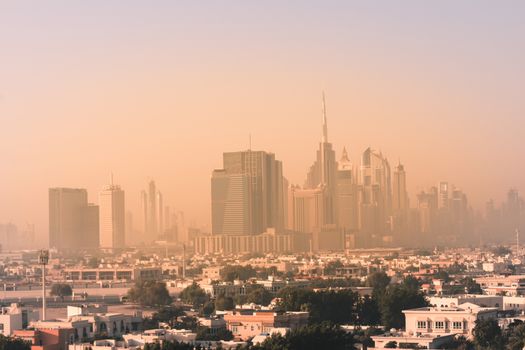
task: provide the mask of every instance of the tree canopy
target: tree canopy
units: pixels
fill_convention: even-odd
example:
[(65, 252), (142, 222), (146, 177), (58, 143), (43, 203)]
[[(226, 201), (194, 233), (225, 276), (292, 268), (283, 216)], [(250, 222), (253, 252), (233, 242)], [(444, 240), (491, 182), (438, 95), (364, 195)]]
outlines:
[(30, 344), (27, 342), (19, 338), (7, 336), (0, 334), (0, 350), (30, 350), (31, 348)]
[(72, 287), (68, 284), (60, 283), (56, 283), (51, 286), (50, 295), (53, 296), (57, 296), (62, 298), (66, 296), (71, 296), (72, 294)]
[(128, 297), (134, 302), (139, 303), (144, 306), (159, 306), (168, 305), (172, 303), (172, 299), (170, 296), (165, 283), (161, 282), (153, 281), (140, 281), (133, 287), (128, 291)]

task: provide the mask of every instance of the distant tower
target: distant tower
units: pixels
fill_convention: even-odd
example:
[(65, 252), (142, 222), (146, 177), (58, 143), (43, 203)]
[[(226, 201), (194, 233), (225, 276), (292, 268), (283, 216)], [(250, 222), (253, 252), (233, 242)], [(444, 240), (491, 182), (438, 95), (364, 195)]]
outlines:
[(337, 219), (336, 216), (337, 211), (336, 206), (336, 181), (337, 163), (335, 157), (335, 153), (332, 147), (332, 144), (328, 142), (328, 134), (325, 97), (323, 91), (322, 104), (322, 137), (316, 155), (316, 160), (309, 170), (305, 184), (305, 188), (314, 189), (320, 187), (324, 189), (324, 204), (323, 206), (325, 211), (323, 215), (325, 221), (324, 224), (336, 224)]
[(148, 207), (148, 196), (146, 191), (142, 189), (141, 194), (141, 213), (143, 221), (143, 232), (146, 236), (147, 235), (149, 231), (148, 222), (149, 224)]
[(164, 232), (164, 219), (163, 214), (164, 216), (163, 201), (163, 197), (161, 192), (157, 190), (157, 208), (158, 218), (157, 222), (158, 234), (162, 235)]
[(49, 188), (49, 246), (58, 249), (75, 250), (89, 248), (97, 248), (99, 234), (98, 229), (99, 211), (98, 206), (89, 204), (87, 200), (87, 190), (83, 189), (69, 188)]
[(358, 226), (358, 193), (354, 170), (347, 153), (346, 148), (343, 148), (342, 155), (338, 163), (337, 178), (337, 203), (338, 215), (337, 215), (339, 227), (349, 231), (357, 230)]
[(153, 180), (149, 182), (148, 191), (148, 231), (147, 233), (153, 240), (157, 238), (158, 231), (157, 230), (157, 194), (155, 182)]
[(124, 192), (120, 187), (112, 183), (105, 187), (99, 194), (100, 217), (99, 218), (100, 227), (99, 231), (100, 237), (100, 247), (108, 249), (122, 249), (125, 245), (125, 223), (126, 219), (125, 212), (125, 197)]

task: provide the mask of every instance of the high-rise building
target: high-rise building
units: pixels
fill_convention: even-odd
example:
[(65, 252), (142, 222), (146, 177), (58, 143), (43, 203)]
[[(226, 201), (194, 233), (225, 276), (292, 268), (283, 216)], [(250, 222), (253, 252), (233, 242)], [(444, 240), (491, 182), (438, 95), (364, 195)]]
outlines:
[(164, 219), (163, 214), (164, 216), (163, 197), (161, 191), (157, 191), (157, 196), (156, 194), (157, 202), (157, 211), (158, 215), (157, 220), (157, 224), (158, 234), (162, 235), (164, 232)]
[(88, 204), (86, 189), (64, 188), (49, 188), (49, 246), (61, 250), (66, 250), (92, 248), (98, 247), (98, 206)]
[(106, 249), (122, 249), (125, 245), (125, 237), (126, 233), (125, 228), (125, 223), (126, 219), (125, 212), (125, 197), (124, 192), (119, 186), (111, 184), (105, 187), (99, 194), (99, 198), (100, 214), (99, 218), (100, 226), (99, 230), (100, 238), (100, 247)]
[(399, 163), (395, 168), (393, 175), (393, 183), (392, 206), (392, 228), (396, 237), (406, 239), (408, 223), (409, 200), (406, 185), (406, 173), (403, 165)]
[(440, 209), (443, 208), (447, 208), (449, 207), (450, 195), (451, 191), (449, 185), (449, 183), (445, 181), (441, 181), (438, 185), (438, 206)]
[(245, 174), (227, 174), (224, 169), (213, 171), (211, 182), (212, 210), (212, 234), (222, 234), (243, 235), (252, 233), (250, 205), (249, 177)]
[(353, 166), (349, 159), (346, 149), (344, 147), (341, 158), (338, 163), (337, 178), (337, 208), (338, 212), (337, 216), (338, 220), (338, 226), (348, 232), (358, 230), (358, 198), (357, 183)]
[(147, 227), (148, 229), (147, 234), (155, 240), (158, 234), (158, 230), (157, 219), (158, 221), (157, 212), (157, 192), (155, 182), (151, 180), (148, 186), (148, 214)]
[(316, 159), (314, 163), (310, 168), (307, 174), (307, 178), (305, 184), (305, 188), (313, 189), (321, 186), (325, 188), (324, 202), (324, 217), (327, 224), (337, 224), (337, 211), (336, 207), (337, 203), (336, 193), (337, 187), (337, 164), (332, 144), (328, 142), (328, 133), (325, 97), (323, 92), (322, 109), (322, 113), (323, 117), (322, 121), (323, 127), (322, 137), (316, 155)]
[(283, 191), (282, 163), (276, 159), (274, 154), (261, 151), (227, 152), (223, 154), (223, 169), (215, 170), (212, 175), (212, 229), (214, 234), (238, 234), (236, 232), (245, 232), (242, 234), (258, 234), (264, 232), (269, 228), (280, 230), (284, 227), (284, 208), (285, 198)]
[(324, 198), (324, 189), (320, 187), (313, 189), (303, 189), (295, 185), (290, 185), (288, 193), (288, 199), (289, 203), (288, 208), (288, 229), (295, 232), (308, 233), (319, 232), (326, 223), (324, 206), (326, 202)]
[(146, 191), (142, 189), (140, 198), (141, 204), (141, 213), (143, 225), (143, 232), (146, 236), (149, 231), (148, 222), (149, 222), (148, 207), (148, 195)]
[(388, 160), (380, 153), (367, 147), (362, 156), (362, 160), (360, 170), (360, 195), (359, 206), (360, 234), (361, 244), (367, 246), (372, 246), (378, 244), (382, 244), (384, 236), (389, 233), (390, 227), (392, 198), (391, 181), (391, 172)]

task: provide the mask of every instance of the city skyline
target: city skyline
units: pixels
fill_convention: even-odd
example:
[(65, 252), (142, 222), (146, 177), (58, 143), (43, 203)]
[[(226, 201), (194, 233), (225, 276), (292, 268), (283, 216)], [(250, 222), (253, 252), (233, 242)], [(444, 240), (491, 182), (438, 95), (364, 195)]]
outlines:
[[(256, 4), (203, 9), (198, 5), (184, 7), (185, 15), (179, 22), (180, 6), (162, 3), (163, 11), (149, 11), (138, 3), (129, 3), (117, 20), (112, 16), (114, 5), (101, 3), (76, 9), (61, 2), (32, 5), (42, 10), (39, 16), (29, 16), (24, 4), (0, 4), (0, 25), (5, 43), (0, 50), (4, 63), (0, 68), (0, 117), (7, 132), (1, 141), (0, 223), (34, 223), (37, 237), (47, 236), (47, 188), (54, 187), (87, 188), (89, 202), (94, 202), (109, 173), (114, 171), (127, 195), (126, 207), (140, 218), (140, 191), (151, 178), (162, 188), (165, 204), (186, 213), (187, 223), (210, 224), (209, 170), (221, 166), (222, 152), (247, 150), (250, 137), (253, 149), (274, 153), (284, 163), (283, 170), (290, 183), (302, 184), (320, 138), (321, 91), (325, 89), (331, 140), (338, 160), (345, 146), (351, 162), (357, 164), (363, 151), (369, 147), (383, 151), (394, 167), (399, 157), (407, 173), (407, 188), (411, 203), (415, 203), (417, 194), (445, 180), (463, 189), (475, 209), (482, 211), (490, 197), (498, 204), (504, 200), (510, 187), (525, 191), (523, 171), (524, 148), (520, 145), (525, 110), (519, 91), (523, 91), (523, 47), (513, 40), (524, 28), (519, 15), (520, 2), (509, 8), (469, 2), (458, 4), (416, 4), (400, 9), (393, 5), (330, 3), (322, 7), (310, 2), (293, 8), (275, 3), (262, 9)], [(140, 20), (147, 25), (138, 28), (133, 24)], [(231, 19), (227, 26), (216, 17)], [(43, 37), (38, 30), (43, 25), (47, 29)], [(268, 18), (275, 24), (267, 28)]]

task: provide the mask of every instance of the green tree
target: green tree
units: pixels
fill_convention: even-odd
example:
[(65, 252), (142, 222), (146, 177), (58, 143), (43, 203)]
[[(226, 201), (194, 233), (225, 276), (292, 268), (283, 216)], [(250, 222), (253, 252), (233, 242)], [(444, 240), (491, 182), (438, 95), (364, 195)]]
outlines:
[(172, 303), (172, 299), (170, 296), (165, 283), (161, 282), (153, 281), (142, 281), (137, 283), (128, 291), (128, 295), (129, 299), (135, 302), (139, 303), (144, 306), (159, 306), (168, 305)]
[(299, 328), (289, 332), (284, 336), (278, 334), (274, 334), (263, 342), (262, 344), (253, 346), (254, 350), (317, 350), (321, 349), (342, 350), (354, 350), (355, 339), (352, 334), (346, 332), (337, 326), (323, 323)]
[(359, 299), (357, 306), (357, 323), (363, 325), (378, 325), (381, 321), (381, 316), (379, 311), (379, 307), (376, 299), (367, 295)]
[(215, 300), (215, 309), (218, 310), (224, 311), (225, 310), (233, 310), (235, 307), (234, 303), (233, 298), (224, 296), (225, 295), (219, 295)]
[(500, 327), (495, 319), (486, 319), (484, 320), (478, 320), (473, 330), (474, 338), (474, 343), (478, 349), (482, 349), (499, 350), (504, 348), (504, 340), (502, 332)]
[(257, 273), (255, 269), (253, 269), (251, 265), (244, 266), (238, 265), (228, 265), (222, 269), (220, 273), (223, 280), (231, 282), (238, 279), (239, 280), (245, 281), (250, 278), (255, 277)]
[(187, 287), (181, 292), (179, 296), (183, 301), (192, 305), (196, 308), (200, 307), (206, 303), (209, 299), (208, 295), (198, 284), (194, 282), (193, 284)]
[(371, 274), (367, 277), (366, 284), (368, 287), (372, 287), (374, 290), (374, 292), (383, 292), (390, 283), (391, 279), (385, 274), (387, 273), (380, 271), (382, 272), (375, 272)]
[(480, 284), (476, 283), (471, 277), (466, 277), (468, 278), (463, 279), (462, 283), (464, 284), (466, 292), (469, 294), (483, 294)]
[(340, 260), (336, 260), (334, 261), (330, 261), (324, 268), (324, 274), (327, 275), (334, 275), (336, 271), (338, 268), (342, 268), (344, 266), (342, 262)]
[(403, 310), (427, 306), (428, 304), (423, 294), (419, 291), (405, 285), (390, 285), (380, 298), (378, 302), (381, 315), (381, 324), (387, 328), (402, 328), (404, 325), (404, 316), (402, 312)]
[(274, 296), (265, 288), (262, 285), (254, 284), (247, 287), (246, 302), (253, 303), (266, 306), (270, 303)]
[(348, 289), (336, 291), (332, 290), (315, 292), (309, 289), (294, 287), (288, 287), (283, 289), (278, 293), (281, 300), (279, 306), (286, 311), (308, 311), (310, 314), (310, 323), (319, 323), (325, 321), (329, 321), (338, 324), (350, 322), (355, 322), (356, 316), (356, 308), (358, 297), (356, 293)]
[(519, 320), (510, 323), (508, 328), (505, 335), (504, 335), (507, 340), (507, 348), (510, 350), (522, 350), (525, 346), (525, 323)]
[(53, 296), (57, 296), (63, 299), (66, 296), (71, 296), (72, 294), (72, 288), (69, 284), (57, 283), (56, 283), (51, 286), (50, 295)]
[(7, 336), (0, 334), (0, 350), (29, 350), (31, 349), (31, 345), (27, 342), (19, 338)]
[(143, 324), (146, 329), (158, 328), (160, 322), (168, 323), (170, 326), (174, 327), (176, 323), (179, 316), (183, 316), (185, 314), (181, 307), (173, 306), (162, 306), (158, 311), (152, 314), (151, 318), (144, 319)]

